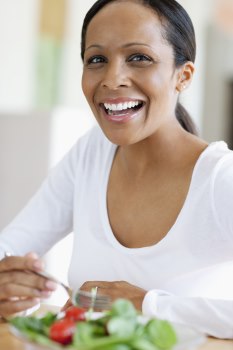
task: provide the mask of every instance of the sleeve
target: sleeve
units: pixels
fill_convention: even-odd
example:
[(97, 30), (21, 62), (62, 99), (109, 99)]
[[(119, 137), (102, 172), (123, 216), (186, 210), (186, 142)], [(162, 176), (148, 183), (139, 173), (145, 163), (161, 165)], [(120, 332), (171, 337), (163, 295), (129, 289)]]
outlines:
[(66, 235), (72, 231), (73, 221), (73, 200), (74, 192), (75, 172), (77, 160), (77, 143), (50, 173), (48, 177), (44, 182), (39, 189), (26, 206), (6, 228), (0, 233), (0, 259), (4, 257), (4, 252), (8, 252), (14, 255), (23, 255), (30, 251), (34, 251), (41, 255), (47, 252), (52, 246)]
[(146, 295), (143, 302), (143, 314), (147, 316), (162, 318), (174, 323), (188, 326), (198, 331), (214, 337), (226, 339), (233, 339), (233, 300), (210, 299), (208, 298), (175, 296), (160, 290), (151, 290)]
[(229, 154), (222, 158), (217, 165), (215, 169), (214, 173), (212, 177), (212, 187), (211, 191), (212, 195), (212, 201), (213, 209), (216, 220), (219, 227), (219, 231), (223, 239), (227, 242), (226, 255), (229, 250), (231, 253), (231, 258), (233, 258), (233, 214), (232, 216), (233, 208), (233, 152), (230, 152)]

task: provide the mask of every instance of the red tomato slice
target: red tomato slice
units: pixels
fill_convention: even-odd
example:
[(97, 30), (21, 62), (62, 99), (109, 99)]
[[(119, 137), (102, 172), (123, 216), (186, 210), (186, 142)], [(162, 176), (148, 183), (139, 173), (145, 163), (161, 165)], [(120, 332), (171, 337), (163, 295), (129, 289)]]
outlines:
[(75, 306), (70, 306), (65, 312), (65, 317), (66, 319), (70, 319), (74, 321), (85, 321), (86, 319), (85, 315), (86, 311), (85, 309)]
[(75, 323), (73, 320), (69, 319), (63, 319), (56, 321), (50, 328), (49, 335), (50, 339), (51, 339), (56, 342), (60, 343), (64, 345), (69, 344), (72, 342), (72, 338), (75, 331)]

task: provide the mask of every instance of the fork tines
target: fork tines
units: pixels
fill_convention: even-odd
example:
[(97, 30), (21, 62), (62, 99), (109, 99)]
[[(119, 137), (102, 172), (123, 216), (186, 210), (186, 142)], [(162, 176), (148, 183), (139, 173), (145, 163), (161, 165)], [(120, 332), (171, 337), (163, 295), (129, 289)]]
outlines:
[(73, 302), (81, 307), (86, 308), (84, 309), (89, 309), (91, 308), (95, 310), (106, 310), (110, 308), (111, 306), (111, 300), (109, 296), (99, 294), (95, 295), (94, 296), (92, 292), (88, 292), (79, 290), (74, 294), (73, 298)]

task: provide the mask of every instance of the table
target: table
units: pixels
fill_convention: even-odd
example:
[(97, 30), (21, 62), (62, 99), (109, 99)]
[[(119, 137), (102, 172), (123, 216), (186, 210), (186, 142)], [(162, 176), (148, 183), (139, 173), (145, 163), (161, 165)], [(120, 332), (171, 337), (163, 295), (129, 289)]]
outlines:
[[(38, 350), (42, 348), (40, 346), (31, 344), (29, 345), (19, 340), (15, 337), (9, 332), (9, 328), (7, 324), (1, 323), (0, 326), (0, 349), (3, 350)], [(233, 350), (233, 341), (229, 341), (212, 339), (208, 339), (206, 343), (197, 349), (200, 350)]]
[[(10, 333), (8, 324), (6, 322), (0, 321), (0, 350), (40, 350), (45, 349), (35, 344), (28, 344), (18, 339)], [(204, 344), (197, 349), (199, 350), (233, 350), (233, 340), (222, 340), (210, 338), (208, 338), (205, 344)], [(49, 307), (49, 310), (57, 311), (57, 307), (53, 308)], [(48, 309), (47, 306), (46, 309)]]

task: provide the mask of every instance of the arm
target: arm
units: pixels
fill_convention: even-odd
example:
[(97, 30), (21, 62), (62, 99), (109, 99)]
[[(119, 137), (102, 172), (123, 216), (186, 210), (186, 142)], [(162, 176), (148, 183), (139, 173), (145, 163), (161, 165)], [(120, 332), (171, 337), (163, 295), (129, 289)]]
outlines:
[(193, 297), (175, 296), (159, 290), (151, 290), (146, 295), (143, 302), (143, 315), (152, 316), (168, 320), (175, 323), (186, 325), (206, 334), (219, 338), (233, 339), (233, 300), (227, 300)]
[(112, 301), (113, 301), (119, 298), (126, 298), (132, 302), (137, 309), (142, 311), (145, 316), (156, 317), (193, 328), (202, 333), (219, 338), (233, 339), (233, 300), (227, 299), (187, 296), (179, 296), (171, 294), (163, 290), (152, 290), (148, 292), (136, 286), (123, 281), (105, 282), (107, 281), (89, 281), (84, 283), (81, 287), (81, 290), (88, 291), (97, 286), (99, 295), (100, 294), (108, 295)]

